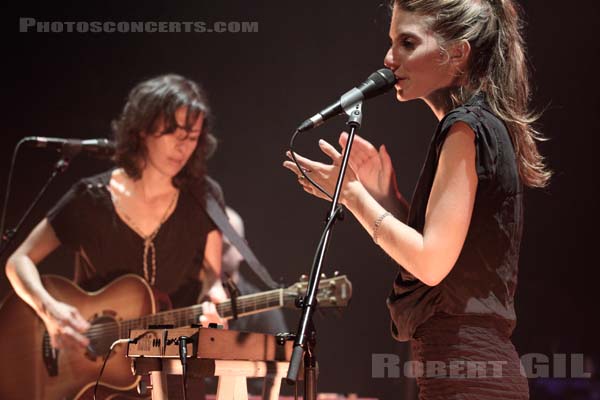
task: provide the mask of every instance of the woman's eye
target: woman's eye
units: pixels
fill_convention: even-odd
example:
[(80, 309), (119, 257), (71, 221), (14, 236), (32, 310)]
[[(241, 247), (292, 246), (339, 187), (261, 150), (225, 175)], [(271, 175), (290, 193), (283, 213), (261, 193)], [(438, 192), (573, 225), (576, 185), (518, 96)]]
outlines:
[(413, 49), (415, 48), (415, 44), (412, 41), (408, 40), (404, 40), (403, 42), (403, 46), (407, 49)]

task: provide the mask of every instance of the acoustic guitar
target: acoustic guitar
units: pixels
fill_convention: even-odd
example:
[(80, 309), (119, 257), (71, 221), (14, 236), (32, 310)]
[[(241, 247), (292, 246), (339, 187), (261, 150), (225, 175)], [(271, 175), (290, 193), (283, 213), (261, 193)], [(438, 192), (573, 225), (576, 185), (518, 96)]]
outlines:
[[(152, 289), (145, 280), (136, 275), (124, 275), (96, 292), (86, 292), (67, 279), (57, 276), (42, 276), (43, 282), (48, 292), (58, 300), (75, 306), (92, 325), (86, 334), (91, 344), (83, 351), (53, 349), (44, 324), (30, 307), (13, 293), (6, 298), (0, 307), (0, 319), (2, 323), (0, 333), (0, 399), (52, 400), (79, 399), (94, 386), (104, 359), (110, 346), (118, 338), (128, 338), (130, 329), (143, 329), (153, 325), (172, 325), (176, 327), (197, 323), (202, 313), (201, 304), (157, 313), (157, 302)], [(283, 307), (295, 308), (297, 299), (305, 293), (307, 282), (298, 282), (292, 286), (238, 297), (236, 303), (237, 315), (241, 317)], [(100, 391), (130, 391), (136, 387), (139, 378), (131, 374), (131, 362), (125, 357), (126, 346), (116, 346), (108, 362), (102, 376)], [(321, 280), (317, 296), (319, 307), (345, 307), (351, 296), (352, 287), (346, 276), (338, 276)], [(216, 305), (218, 313), (225, 319), (233, 318), (231, 299)]]

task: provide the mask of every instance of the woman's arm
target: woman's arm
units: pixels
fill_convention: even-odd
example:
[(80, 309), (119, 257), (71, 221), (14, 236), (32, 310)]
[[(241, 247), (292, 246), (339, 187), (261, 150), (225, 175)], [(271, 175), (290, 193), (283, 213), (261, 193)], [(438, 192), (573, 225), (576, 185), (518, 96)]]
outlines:
[(40, 262), (60, 245), (60, 243), (47, 219), (43, 219), (33, 230), (27, 238), (8, 259), (5, 270), (8, 278), (16, 293), (40, 315), (43, 311), (52, 300), (52, 298), (43, 286), (36, 265)]
[[(457, 260), (463, 246), (470, 223), (478, 181), (475, 166), (475, 158), (474, 131), (464, 123), (456, 123), (450, 130), (442, 148), (438, 166), (427, 206), (424, 229), (422, 234), (393, 217), (387, 217), (382, 221), (377, 233), (379, 245), (395, 260), (425, 284), (432, 286), (439, 284), (449, 273)], [(368, 232), (373, 235), (374, 223), (386, 210), (375, 203), (372, 197), (366, 195), (360, 187), (356, 187), (349, 199), (347, 205)]]
[[(475, 156), (474, 133), (468, 125), (459, 122), (452, 126), (443, 146), (427, 207), (423, 235), (393, 216), (388, 216), (382, 220), (377, 232), (378, 244), (399, 264), (424, 283), (433, 287), (442, 281), (452, 269), (461, 251), (470, 223), (478, 182), (475, 166)], [(367, 232), (373, 236), (375, 222), (387, 211), (369, 193), (357, 178), (353, 171), (348, 169), (341, 196), (341, 200), (357, 218)], [(340, 155), (331, 145), (321, 142), (321, 149), (334, 160), (333, 165), (326, 165), (303, 158), (299, 159), (301, 166), (311, 170), (311, 176), (328, 190), (332, 190), (339, 170)], [(317, 192), (301, 180), (306, 192), (319, 196)], [(295, 165), (286, 160), (285, 167), (295, 170)]]
[(203, 276), (214, 276), (215, 278), (207, 293), (211, 301), (202, 303), (203, 314), (200, 318), (200, 322), (205, 325), (212, 322), (227, 326), (226, 320), (221, 319), (216, 310), (215, 305), (228, 298), (223, 288), (221, 280), (222, 241), (222, 235), (220, 231), (216, 229), (208, 233), (205, 249), (204, 260), (204, 268), (210, 268), (210, 273), (200, 274)]
[(36, 265), (59, 246), (60, 242), (47, 219), (43, 219), (33, 230), (27, 238), (8, 259), (5, 269), (7, 276), (17, 295), (30, 305), (47, 326), (51, 339), (52, 345), (57, 348), (74, 346), (78, 345), (87, 346), (89, 340), (81, 334), (89, 328), (89, 324), (74, 307), (58, 301), (47, 292), (42, 283)]
[(221, 283), (222, 246), (222, 235), (219, 230), (215, 229), (208, 234), (205, 248), (204, 261), (205, 267), (210, 268), (211, 276), (212, 274), (215, 278), (208, 292), (208, 295), (215, 304), (227, 298), (226, 294)]

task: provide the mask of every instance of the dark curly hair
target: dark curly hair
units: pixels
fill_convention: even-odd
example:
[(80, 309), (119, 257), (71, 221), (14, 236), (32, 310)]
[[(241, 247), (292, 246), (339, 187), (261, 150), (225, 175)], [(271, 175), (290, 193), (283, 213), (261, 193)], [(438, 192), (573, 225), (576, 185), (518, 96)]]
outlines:
[[(185, 131), (191, 131), (195, 122), (203, 115), (204, 120), (202, 129), (197, 146), (187, 163), (173, 179), (173, 184), (180, 189), (193, 183), (204, 189), (206, 172), (206, 160), (216, 151), (217, 140), (211, 133), (212, 123), (212, 117), (205, 93), (197, 83), (178, 75), (172, 74), (167, 74), (144, 81), (135, 86), (130, 92), (126, 103), (120, 116), (111, 123), (116, 146), (115, 154), (113, 159), (117, 166), (122, 167), (129, 177), (136, 180), (141, 178), (142, 170), (146, 161), (147, 151), (142, 133), (153, 134), (172, 134), (178, 126), (175, 116), (176, 111), (182, 107), (188, 108), (184, 127)], [(164, 127), (161, 132), (157, 132), (161, 121)]]

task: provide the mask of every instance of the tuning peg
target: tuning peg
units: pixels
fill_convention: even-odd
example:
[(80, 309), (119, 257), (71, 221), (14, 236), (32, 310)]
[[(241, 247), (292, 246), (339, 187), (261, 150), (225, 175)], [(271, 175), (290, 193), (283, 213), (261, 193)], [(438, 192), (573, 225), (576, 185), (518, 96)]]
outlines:
[(308, 280), (308, 275), (304, 274), (302, 274), (299, 279), (300, 282), (307, 282)]
[(337, 270), (335, 270), (333, 274), (334, 277), (336, 277), (340, 275), (340, 272)]
[(321, 279), (326, 279), (326, 274), (324, 273), (321, 274)]

